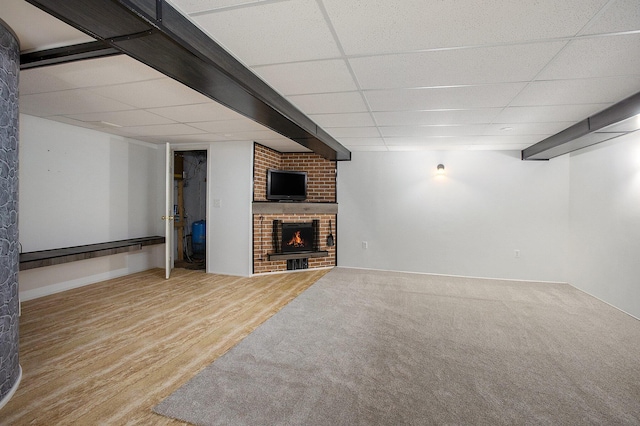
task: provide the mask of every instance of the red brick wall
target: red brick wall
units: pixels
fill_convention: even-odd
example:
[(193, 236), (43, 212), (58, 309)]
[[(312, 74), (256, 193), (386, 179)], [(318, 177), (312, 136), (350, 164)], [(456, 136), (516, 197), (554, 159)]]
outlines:
[(295, 171), (299, 170), (306, 171), (308, 175), (307, 196), (307, 201), (312, 202), (336, 202), (336, 166), (335, 161), (329, 161), (316, 154), (308, 153), (283, 153), (281, 166), (283, 170), (288, 170)]
[[(308, 176), (307, 195), (307, 202), (314, 203), (331, 203), (336, 202), (336, 162), (328, 160), (314, 153), (281, 153), (258, 144), (254, 144), (254, 202), (266, 201), (266, 174), (268, 169), (275, 169), (295, 171), (306, 171)], [(331, 267), (336, 265), (335, 245), (331, 247), (326, 247), (326, 240), (329, 233), (329, 219), (332, 223), (332, 234), (337, 242), (336, 224), (337, 216), (332, 214), (297, 214), (293, 215), (253, 214), (253, 255), (254, 273), (261, 273), (281, 271), (286, 271), (286, 260), (274, 261), (268, 261), (268, 254), (274, 252), (272, 237), (273, 220), (281, 220), (285, 222), (307, 222), (315, 219), (320, 220), (320, 250), (326, 250), (330, 254), (326, 257), (312, 258), (307, 259), (309, 268)]]
[(253, 201), (266, 201), (266, 189), (267, 169), (281, 169), (282, 154), (276, 151), (259, 144), (254, 144), (254, 188)]
[(312, 258), (308, 258), (308, 267), (312, 268), (331, 267), (336, 265), (336, 258), (335, 245), (331, 247), (326, 247), (327, 237), (329, 234), (329, 219), (332, 223), (332, 233), (334, 237), (334, 243), (337, 242), (335, 225), (336, 223), (336, 215), (322, 214), (305, 214), (287, 215), (266, 214), (262, 215), (253, 215), (254, 249), (253, 257), (254, 263), (254, 274), (281, 271), (286, 271), (287, 267), (287, 260), (268, 261), (268, 254), (274, 252), (272, 237), (273, 220), (281, 220), (284, 222), (306, 222), (314, 220), (320, 220), (320, 250), (328, 251), (328, 257)]

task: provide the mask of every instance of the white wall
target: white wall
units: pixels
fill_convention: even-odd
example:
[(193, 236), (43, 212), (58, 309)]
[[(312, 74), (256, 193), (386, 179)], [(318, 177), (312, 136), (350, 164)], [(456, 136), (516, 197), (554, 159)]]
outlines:
[(640, 135), (636, 133), (594, 146), (571, 154), (570, 163), (570, 236), (569, 283), (631, 314), (640, 318)]
[[(164, 151), (152, 145), (124, 138), (26, 115), (20, 115), (20, 149), (19, 228), (22, 251), (26, 252), (156, 235), (163, 235), (162, 210), (164, 191), (163, 185)], [(20, 290), (22, 300), (162, 265), (161, 250), (154, 246), (139, 252), (20, 272)]]
[[(352, 162), (338, 162), (338, 266), (344, 266), (484, 277), (554, 281), (566, 281), (569, 179), (568, 160), (566, 156), (547, 162), (522, 162), (518, 152), (490, 151), (434, 151), (430, 152), (354, 152)], [(436, 165), (443, 162), (447, 171), (444, 176), (436, 176)], [(368, 249), (362, 249), (362, 241), (368, 242)], [(515, 250), (520, 250), (520, 258), (515, 258)]]
[(206, 228), (207, 248), (207, 272), (243, 276), (249, 276), (252, 272), (252, 217), (251, 213), (253, 176), (253, 142), (220, 142), (210, 144), (208, 152), (209, 171), (208, 217)]

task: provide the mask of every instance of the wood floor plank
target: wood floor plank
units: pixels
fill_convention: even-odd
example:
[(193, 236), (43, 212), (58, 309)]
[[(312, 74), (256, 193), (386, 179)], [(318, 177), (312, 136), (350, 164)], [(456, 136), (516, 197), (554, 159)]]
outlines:
[(243, 278), (176, 269), (169, 280), (164, 279), (164, 272), (158, 269), (127, 276), (29, 301), (23, 303), (20, 327), (20, 361), (23, 368), (23, 379), (18, 391), (0, 413), (0, 424), (151, 424), (170, 425), (183, 423), (151, 413), (151, 408), (240, 341), (252, 331), (325, 274), (329, 270), (317, 270)]

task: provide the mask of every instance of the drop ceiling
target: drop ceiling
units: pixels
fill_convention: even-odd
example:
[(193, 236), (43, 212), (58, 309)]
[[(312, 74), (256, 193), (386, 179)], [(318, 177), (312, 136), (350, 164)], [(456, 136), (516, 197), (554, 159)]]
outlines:
[[(289, 0), (175, 0), (170, 3), (350, 151), (413, 151), (429, 149), (468, 149), (522, 150), (640, 91), (640, 9), (637, 0), (541, 0), (533, 2), (470, 0), (423, 1)], [(304, 147), (244, 117), (127, 56), (121, 55), (25, 70), (20, 75), (20, 112), (153, 143), (191, 144), (204, 142), (253, 140), (281, 151), (308, 151)], [(22, 0), (4, 0), (0, 16), (18, 35), (23, 53), (94, 40)]]

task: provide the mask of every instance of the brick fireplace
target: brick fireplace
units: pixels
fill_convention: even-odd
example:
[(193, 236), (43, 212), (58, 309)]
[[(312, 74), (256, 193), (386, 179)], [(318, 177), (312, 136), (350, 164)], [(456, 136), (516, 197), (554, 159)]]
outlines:
[[(337, 240), (336, 224), (337, 218), (335, 161), (329, 161), (316, 154), (310, 153), (280, 153), (256, 143), (254, 149), (253, 255), (253, 273), (261, 273), (283, 271), (290, 269), (331, 267), (336, 265), (335, 245), (327, 245), (327, 239), (330, 234)], [(266, 197), (266, 175), (268, 169), (303, 171), (308, 172), (307, 201), (289, 203), (267, 202)], [(291, 224), (306, 224), (314, 230), (313, 242), (310, 251), (308, 245), (303, 251), (307, 253), (302, 255), (294, 250), (278, 250), (276, 243), (282, 245), (282, 230), (277, 223), (284, 225)]]

